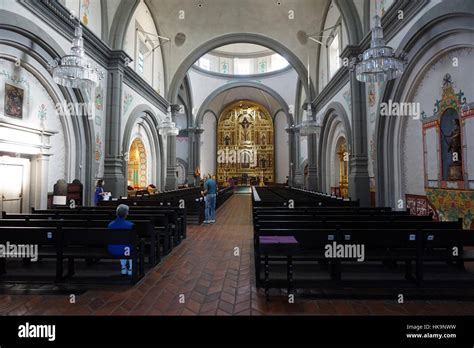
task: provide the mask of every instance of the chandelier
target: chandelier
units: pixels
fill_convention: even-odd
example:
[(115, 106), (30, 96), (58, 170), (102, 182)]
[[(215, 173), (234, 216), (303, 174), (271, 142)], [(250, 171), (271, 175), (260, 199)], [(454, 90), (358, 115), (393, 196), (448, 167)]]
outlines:
[(171, 110), (171, 106), (168, 107), (167, 115), (165, 119), (162, 123), (159, 130), (159, 134), (163, 136), (177, 136), (179, 133), (179, 128), (176, 127), (175, 122), (172, 121)]
[(313, 119), (311, 103), (307, 103), (307, 119), (301, 122), (297, 127), (301, 136), (309, 136), (315, 134), (320, 130), (320, 126), (318, 121)]
[(103, 77), (103, 73), (99, 73), (99, 68), (92, 68), (92, 64), (85, 55), (83, 44), (83, 32), (79, 18), (75, 29), (75, 33), (70, 52), (70, 54), (65, 56), (60, 59), (57, 58), (49, 64), (52, 69), (53, 80), (58, 84), (65, 87), (84, 89), (89, 89), (94, 88)]
[(365, 82), (383, 82), (400, 77), (403, 74), (405, 62), (402, 58), (396, 58), (392, 48), (385, 45), (385, 41), (383, 37), (383, 29), (381, 25), (381, 18), (377, 14), (374, 18), (374, 25), (371, 31), (372, 35), (371, 44), (370, 48), (364, 51), (362, 55), (362, 59), (356, 66), (356, 77), (358, 81)]

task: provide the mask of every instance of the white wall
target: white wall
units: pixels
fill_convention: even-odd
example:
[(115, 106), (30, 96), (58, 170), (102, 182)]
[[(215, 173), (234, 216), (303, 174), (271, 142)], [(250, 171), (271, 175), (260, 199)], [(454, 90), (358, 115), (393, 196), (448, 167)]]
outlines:
[[(165, 79), (163, 67), (163, 61), (160, 47), (154, 50), (152, 49), (157, 47), (159, 43), (157, 40), (158, 31), (148, 8), (142, 0), (141, 0), (132, 17), (125, 36), (124, 47), (125, 52), (135, 61), (129, 65), (138, 72), (138, 48), (139, 44), (137, 40), (138, 37), (142, 38), (143, 42), (151, 52), (145, 55), (145, 67), (143, 77), (157, 92), (164, 96), (165, 91)], [(140, 31), (137, 32), (137, 28), (152, 34), (145, 34)], [(162, 48), (169, 47), (170, 43), (164, 43)]]
[(216, 162), (217, 158), (216, 149), (216, 132), (217, 122), (215, 118), (212, 114), (207, 113), (204, 117), (202, 127), (204, 131), (201, 135), (200, 157), (201, 161), (201, 174), (206, 175), (210, 173), (212, 174), (216, 174)]
[(289, 174), (289, 151), (290, 147), (288, 135), (286, 129), (288, 126), (286, 116), (285, 114), (280, 112), (277, 115), (274, 121), (275, 137), (275, 178), (275, 182), (280, 183), (286, 183), (286, 178)]
[[(348, 39), (346, 27), (345, 23), (341, 19), (341, 16), (338, 8), (333, 1), (328, 11), (325, 24), (324, 25), (324, 29), (330, 28), (335, 25), (340, 19), (341, 21), (341, 27), (339, 27), (339, 34), (342, 43), (340, 47), (341, 54), (345, 47), (348, 43)], [(325, 45), (320, 45), (319, 62), (318, 89), (320, 93), (323, 89), (331, 79), (329, 75), (328, 50)], [(328, 30), (323, 33), (323, 35), (328, 36), (332, 33), (332, 30)], [(326, 44), (328, 39), (327, 36), (321, 40)]]
[[(455, 92), (462, 91), (468, 103), (474, 102), (474, 83), (470, 74), (474, 69), (474, 55), (471, 49), (461, 48), (444, 55), (434, 62), (422, 77), (414, 93), (413, 102), (420, 103), (421, 110), (425, 112), (427, 117), (433, 116), (433, 107), (436, 100), (441, 100), (443, 80), (444, 76), (449, 73), (451, 75)], [(403, 177), (403, 192), (411, 194), (424, 194), (424, 171), (423, 148), (421, 120), (414, 120), (411, 116), (402, 131), (403, 147), (402, 163)], [(439, 146), (438, 134), (431, 131), (427, 135), (427, 144), (426, 148), (428, 160), (425, 168), (430, 174), (430, 179), (437, 180), (439, 171), (439, 163), (433, 159), (438, 157), (437, 147)], [(468, 156), (463, 158), (465, 169), (474, 168), (474, 152), (467, 145), (466, 140), (472, 141), (473, 134), (472, 129), (473, 119), (469, 118), (464, 122), (467, 126), (464, 136), (464, 148)], [(458, 66), (453, 66), (453, 58), (457, 58)]]
[[(21, 67), (16, 67), (13, 62), (2, 59), (0, 59), (0, 120), (40, 130), (43, 129), (49, 131), (58, 132), (51, 139), (51, 151), (52, 155), (49, 160), (48, 190), (52, 191), (54, 185), (58, 179), (63, 179), (67, 180), (65, 167), (66, 159), (65, 140), (63, 130), (59, 116), (56, 111), (55, 103), (43, 85), (35, 76), (25, 69)], [(23, 118), (19, 119), (11, 117), (5, 114), (5, 85), (6, 83), (24, 90), (23, 113)], [(27, 138), (18, 140), (28, 142)]]
[[(101, 38), (102, 30), (102, 21), (101, 0), (65, 0), (65, 5), (70, 11), (74, 11), (76, 18), (79, 14), (79, 10), (81, 17), (81, 21), (83, 25), (88, 27), (95, 35)], [(81, 2), (81, 9), (79, 7)]]

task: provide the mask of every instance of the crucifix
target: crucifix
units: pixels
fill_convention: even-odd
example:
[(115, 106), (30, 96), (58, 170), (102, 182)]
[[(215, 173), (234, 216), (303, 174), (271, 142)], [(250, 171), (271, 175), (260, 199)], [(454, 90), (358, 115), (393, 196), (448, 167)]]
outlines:
[(249, 129), (252, 123), (246, 118), (248, 117), (244, 117), (243, 121), (239, 123), (242, 126), (243, 130), (244, 139), (242, 140), (246, 141), (249, 140), (248, 137)]

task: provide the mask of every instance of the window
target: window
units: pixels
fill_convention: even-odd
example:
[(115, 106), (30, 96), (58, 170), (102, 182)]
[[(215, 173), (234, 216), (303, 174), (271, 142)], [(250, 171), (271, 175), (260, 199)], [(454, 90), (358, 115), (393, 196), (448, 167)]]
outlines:
[(149, 43), (149, 38), (142, 33), (141, 31), (137, 30), (136, 44), (135, 59), (135, 71), (143, 77), (148, 83), (152, 84), (152, 73), (153, 55), (152, 48)]
[(340, 49), (340, 37), (339, 33), (334, 33), (333, 36), (332, 40), (329, 45), (328, 50), (329, 73), (329, 78), (330, 78), (337, 72), (341, 65), (340, 54), (341, 54)]
[(271, 65), (272, 71), (279, 70), (285, 68), (289, 65), (288, 61), (280, 55), (279, 54), (275, 54), (271, 56)]
[(199, 67), (205, 70), (209, 71), (210, 69), (210, 60), (206, 58), (202, 57), (199, 61)]
[(138, 51), (137, 64), (137, 72), (141, 74), (142, 75), (144, 75), (145, 56), (144, 52), (141, 50)]
[(243, 59), (235, 58), (235, 68), (236, 74), (241, 75), (248, 75), (251, 73), (250, 66), (250, 59)]
[(260, 58), (258, 62), (258, 73), (266, 73), (267, 71), (267, 58)]
[(228, 74), (230, 73), (229, 68), (229, 61), (226, 59), (222, 59), (221, 62), (221, 66), (220, 73), (224, 74)]

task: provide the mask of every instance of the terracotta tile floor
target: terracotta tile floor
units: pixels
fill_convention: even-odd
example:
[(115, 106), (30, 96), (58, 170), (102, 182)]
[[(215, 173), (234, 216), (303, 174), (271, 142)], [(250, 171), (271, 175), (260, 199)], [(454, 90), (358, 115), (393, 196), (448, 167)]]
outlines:
[[(268, 304), (262, 291), (257, 291), (254, 285), (251, 212), (250, 195), (234, 195), (218, 212), (216, 225), (189, 226), (188, 238), (154, 269), (149, 271), (145, 278), (135, 287), (122, 286), (90, 291), (76, 297), (76, 302), (71, 305), (69, 295), (0, 295), (0, 314), (5, 315), (253, 315), (281, 314), (346, 315), (445, 315), (474, 314), (474, 302), (442, 301), (407, 301), (401, 306), (394, 300), (339, 300), (313, 299), (297, 297), (294, 304), (289, 304), (284, 296), (276, 296)], [(240, 256), (234, 256), (235, 247), (239, 248)]]

